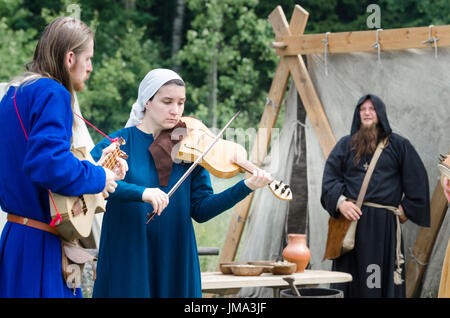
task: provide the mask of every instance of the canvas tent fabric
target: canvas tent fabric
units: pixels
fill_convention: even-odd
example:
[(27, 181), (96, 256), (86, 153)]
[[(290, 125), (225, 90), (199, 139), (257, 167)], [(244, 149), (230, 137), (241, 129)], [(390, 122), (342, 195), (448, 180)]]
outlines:
[[(283, 249), (286, 244), (287, 237), (285, 229), (287, 225), (288, 209), (288, 202), (280, 200), (273, 196), (268, 186), (259, 190), (255, 193), (251, 209), (252, 213), (248, 217), (248, 224), (244, 234), (244, 238), (240, 261), (247, 261), (269, 260), (276, 261), (282, 260), (281, 254)], [(298, 155), (300, 150), (301, 124), (297, 119), (297, 91), (292, 84), (287, 95), (283, 127), (279, 133), (272, 136), (272, 141), (270, 154), (265, 159), (262, 168), (270, 173), (273, 178), (277, 179), (289, 184), (294, 158)], [(273, 297), (273, 291), (269, 288), (243, 288), (239, 294), (242, 297)]]
[[(351, 123), (355, 106), (359, 98), (365, 94), (371, 93), (380, 97), (386, 104), (388, 117), (393, 131), (410, 140), (422, 159), (427, 170), (431, 197), (439, 179), (439, 171), (437, 167), (439, 154), (446, 154), (450, 149), (450, 105), (450, 49), (439, 48), (436, 59), (434, 49), (428, 49), (381, 52), (379, 60), (375, 50), (371, 53), (331, 54), (325, 56), (321, 54), (307, 55), (307, 67), (333, 132), (337, 140), (350, 133)], [(285, 242), (281, 239), (287, 236), (285, 223), (288, 206), (280, 206), (276, 211), (268, 198), (270, 194), (261, 192), (255, 196), (245, 232), (240, 260), (269, 260), (280, 259)], [(325, 248), (329, 215), (320, 204), (321, 183), (326, 158), (323, 154), (311, 123), (307, 117), (305, 125), (308, 196), (308, 242), (311, 252), (310, 269), (331, 269), (331, 260), (322, 261)], [(450, 217), (447, 213), (437, 237), (422, 279), (421, 297), (437, 297), (445, 250), (450, 234)], [(420, 228), (411, 222), (407, 222), (401, 226), (406, 259), (408, 262)], [(280, 151), (292, 151), (292, 139), (296, 130), (289, 131), (285, 128), (291, 118), (285, 119), (282, 134), (285, 143), (280, 147)], [(240, 292), (241, 296), (271, 296), (266, 289), (247, 289)], [(274, 171), (288, 174), (292, 167), (292, 156), (281, 155), (287, 161)], [(288, 102), (286, 112), (290, 112)]]
[[(323, 54), (308, 55), (308, 68), (332, 129), (337, 140), (350, 132), (352, 116), (357, 99), (368, 92), (380, 96), (386, 105), (389, 120), (393, 131), (409, 139), (419, 154), (427, 170), (431, 197), (439, 178), (437, 166), (439, 154), (446, 154), (450, 148), (449, 110), (450, 84), (450, 49), (439, 49), (436, 59), (432, 48), (428, 49), (382, 52), (379, 60), (375, 53), (332, 54), (327, 56), (327, 71), (325, 67), (325, 58)], [(449, 215), (447, 214), (442, 225), (424, 274), (420, 297), (437, 297), (438, 284), (447, 242), (450, 235)], [(407, 262), (411, 257), (411, 251), (414, 246), (420, 228), (411, 222), (407, 222), (401, 226)], [(309, 209), (309, 218), (317, 218), (318, 228), (326, 227), (328, 216), (322, 209), (319, 202), (312, 200), (308, 202), (316, 205), (315, 210)], [(308, 160), (308, 180), (321, 181), (321, 174), (313, 176), (309, 169), (318, 162), (316, 153), (308, 151), (307, 155), (314, 160)], [(324, 248), (325, 237), (321, 235), (321, 231), (314, 231), (310, 239), (313, 246), (319, 242), (319, 246)], [(306, 131), (308, 147), (316, 136), (308, 124)], [(323, 253), (314, 253), (313, 263), (319, 265)]]

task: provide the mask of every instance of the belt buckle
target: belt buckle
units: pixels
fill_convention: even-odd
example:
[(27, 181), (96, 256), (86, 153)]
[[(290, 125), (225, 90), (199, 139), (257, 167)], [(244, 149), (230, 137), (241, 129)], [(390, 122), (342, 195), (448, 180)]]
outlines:
[(27, 218), (23, 218), (23, 224), (26, 225), (28, 223), (29, 219)]

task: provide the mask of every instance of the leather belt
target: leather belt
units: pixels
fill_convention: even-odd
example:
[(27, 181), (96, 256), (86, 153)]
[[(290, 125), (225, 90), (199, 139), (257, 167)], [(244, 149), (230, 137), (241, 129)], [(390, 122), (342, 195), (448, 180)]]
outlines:
[(57, 229), (43, 222), (20, 216), (15, 215), (10, 213), (8, 213), (7, 218), (8, 221), (14, 223), (20, 224), (37, 229), (51, 233), (55, 235), (59, 236), (59, 233)]

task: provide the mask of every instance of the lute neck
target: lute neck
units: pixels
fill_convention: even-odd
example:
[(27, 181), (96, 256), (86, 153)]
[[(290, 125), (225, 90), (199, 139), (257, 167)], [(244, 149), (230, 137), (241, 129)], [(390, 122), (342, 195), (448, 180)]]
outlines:
[(124, 152), (120, 149), (120, 145), (126, 144), (122, 137), (117, 141), (115, 141), (115, 144), (116, 148), (112, 152), (107, 155), (105, 159), (100, 165), (105, 168), (112, 170), (114, 169), (117, 163), (118, 156), (126, 160), (128, 157), (125, 152)]
[(118, 146), (117, 146), (115, 150), (113, 152), (109, 153), (105, 160), (101, 165), (102, 167), (107, 168), (111, 170), (116, 166), (117, 160), (120, 154), (120, 150)]

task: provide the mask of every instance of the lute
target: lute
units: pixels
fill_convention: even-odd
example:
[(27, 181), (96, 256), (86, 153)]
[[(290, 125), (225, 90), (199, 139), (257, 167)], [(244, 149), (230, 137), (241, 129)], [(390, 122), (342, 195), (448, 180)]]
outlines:
[[(94, 215), (97, 213), (105, 212), (106, 202), (101, 193), (95, 194), (86, 194), (78, 196), (65, 196), (51, 192), (50, 203), (51, 217), (56, 218), (58, 211), (61, 218), (56, 224), (58, 231), (62, 237), (69, 241), (89, 236), (92, 228)], [(117, 163), (118, 158), (128, 159), (128, 156), (119, 147), (125, 144), (125, 140), (121, 137), (114, 141), (115, 147), (114, 151), (110, 152), (98, 164), (103, 167), (113, 170)], [(85, 147), (71, 148), (71, 152), (80, 160), (86, 160), (92, 163), (95, 163), (92, 157)]]

